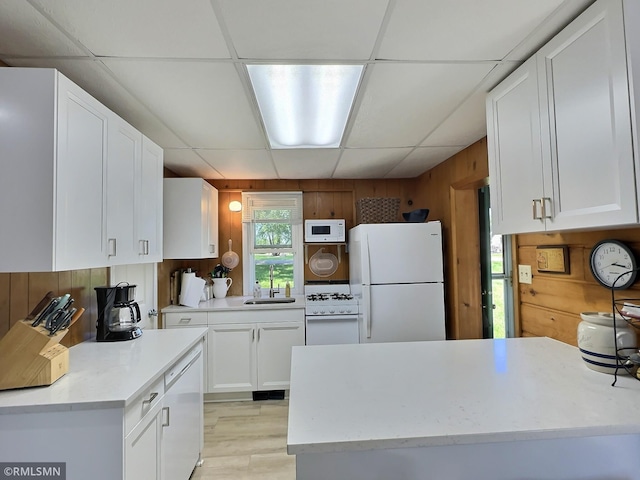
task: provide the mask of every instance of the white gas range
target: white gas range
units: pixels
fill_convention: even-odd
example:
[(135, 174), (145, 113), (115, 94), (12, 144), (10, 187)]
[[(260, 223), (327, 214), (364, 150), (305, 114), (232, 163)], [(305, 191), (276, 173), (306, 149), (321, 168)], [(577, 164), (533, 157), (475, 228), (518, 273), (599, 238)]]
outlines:
[(350, 288), (348, 284), (332, 284), (315, 284), (305, 285), (306, 305), (305, 309), (306, 331), (306, 345), (314, 345), (359, 343), (358, 318), (358, 302), (350, 293)]

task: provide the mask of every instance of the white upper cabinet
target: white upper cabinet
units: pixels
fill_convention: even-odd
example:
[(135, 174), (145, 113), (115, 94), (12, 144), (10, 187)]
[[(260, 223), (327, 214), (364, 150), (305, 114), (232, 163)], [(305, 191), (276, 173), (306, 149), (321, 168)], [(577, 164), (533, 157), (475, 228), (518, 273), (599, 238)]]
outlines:
[(109, 121), (109, 132), (107, 174), (107, 252), (110, 265), (116, 265), (157, 262), (162, 261), (162, 178), (163, 150), (145, 137), (137, 130), (115, 114), (111, 114)]
[(109, 130), (107, 176), (107, 252), (110, 264), (117, 265), (136, 263), (137, 252), (135, 247), (136, 206), (135, 202), (136, 190), (136, 172), (139, 176), (142, 150), (142, 134), (113, 113), (109, 119)]
[(3, 172), (0, 176), (0, 221), (3, 226), (0, 230), (0, 272), (53, 271), (88, 268), (106, 265), (106, 205), (105, 201), (108, 110), (84, 91), (53, 69), (0, 68), (0, 162)]
[(0, 178), (0, 246), (0, 272), (32, 272), (73, 270), (123, 264), (156, 262), (162, 260), (162, 150), (83, 90), (54, 69), (0, 68), (0, 164), (4, 171)]
[(630, 40), (634, 26), (640, 26), (637, 2), (623, 2), (619, 0), (600, 0), (589, 8), (490, 93), (487, 102), (488, 137), (493, 226), (495, 233), (515, 233), (605, 227), (638, 223), (638, 203), (636, 193), (637, 156), (633, 150), (632, 112), (635, 108), (635, 99), (630, 95), (629, 82), (633, 82), (632, 69), (640, 64), (634, 61), (639, 44)]
[(535, 58), (531, 58), (492, 91), (487, 101), (487, 128), (490, 182), (491, 187), (492, 229), (494, 233), (534, 231), (545, 228), (541, 215), (533, 213), (535, 202), (544, 197), (543, 168), (541, 151), (537, 72)]
[(218, 235), (218, 191), (207, 182), (199, 178), (166, 178), (164, 182), (164, 240), (163, 251), (164, 258), (177, 259), (217, 258), (219, 254)]
[(138, 261), (142, 263), (161, 262), (163, 258), (163, 149), (143, 135), (142, 140), (142, 151), (140, 171), (136, 177), (138, 198), (136, 202), (137, 206), (137, 233)]

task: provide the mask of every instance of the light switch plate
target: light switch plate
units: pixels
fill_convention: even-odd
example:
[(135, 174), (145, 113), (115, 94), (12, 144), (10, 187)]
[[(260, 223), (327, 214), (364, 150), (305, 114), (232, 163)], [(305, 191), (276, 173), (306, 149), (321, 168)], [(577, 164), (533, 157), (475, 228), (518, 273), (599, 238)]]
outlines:
[(518, 265), (519, 281), (519, 283), (527, 284), (531, 284), (532, 282), (532, 273), (531, 266), (529, 265)]

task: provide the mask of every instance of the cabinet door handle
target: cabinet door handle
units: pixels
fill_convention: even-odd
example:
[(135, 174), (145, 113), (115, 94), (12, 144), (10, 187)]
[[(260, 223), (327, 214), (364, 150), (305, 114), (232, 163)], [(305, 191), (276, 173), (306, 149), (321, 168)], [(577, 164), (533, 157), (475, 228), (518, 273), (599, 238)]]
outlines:
[(209, 248), (210, 253), (215, 254), (216, 250), (215, 248), (215, 244), (211, 244), (210, 243)]
[(549, 197), (544, 197), (540, 200), (541, 204), (541, 210), (542, 218), (545, 219), (547, 218), (550, 219), (552, 218), (551, 215), (547, 215), (546, 211), (547, 213), (546, 205), (548, 201), (550, 207), (551, 205), (551, 198)]
[(192, 319), (189, 317), (182, 317), (184, 318), (180, 318), (179, 323), (182, 324), (186, 324), (190, 323)]
[(139, 254), (142, 255), (148, 255), (149, 253), (149, 241), (147, 240), (139, 240)]
[(163, 417), (162, 426), (162, 427), (166, 427), (170, 426), (170, 407), (163, 407), (162, 409), (163, 413), (166, 413), (166, 424)]
[(115, 238), (112, 238), (108, 239), (108, 256), (116, 256), (117, 253), (116, 248), (116, 240)]
[(260, 341), (260, 336), (261, 328), (258, 328), (258, 341)]
[[(538, 210), (537, 207), (537, 203), (542, 203), (541, 199), (533, 199), (532, 202), (532, 218), (535, 220), (542, 220), (543, 217), (537, 215)], [(543, 209), (542, 205), (541, 204), (541, 209)]]
[(152, 392), (149, 397), (149, 398), (142, 401), (143, 405), (148, 404), (150, 404), (158, 395), (158, 393), (156, 392)]
[(255, 341), (255, 329), (252, 329), (252, 342)]

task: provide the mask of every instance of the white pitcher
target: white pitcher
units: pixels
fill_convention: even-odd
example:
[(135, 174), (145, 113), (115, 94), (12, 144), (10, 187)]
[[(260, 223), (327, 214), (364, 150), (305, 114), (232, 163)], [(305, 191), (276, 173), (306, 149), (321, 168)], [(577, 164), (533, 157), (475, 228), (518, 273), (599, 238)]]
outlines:
[(226, 297), (228, 289), (229, 289), (232, 283), (232, 279), (228, 277), (224, 278), (213, 278), (213, 294), (215, 298), (222, 298)]

